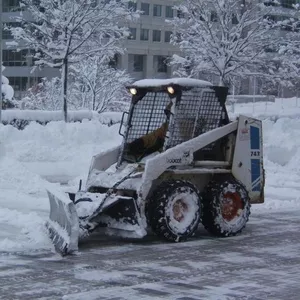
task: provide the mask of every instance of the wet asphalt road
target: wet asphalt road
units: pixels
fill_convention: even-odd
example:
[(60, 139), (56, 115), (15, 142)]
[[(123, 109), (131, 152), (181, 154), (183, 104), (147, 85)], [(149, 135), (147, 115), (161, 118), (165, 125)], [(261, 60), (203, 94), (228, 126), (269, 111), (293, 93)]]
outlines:
[(139, 299), (172, 299), (176, 300), (215, 299), (245, 299), (300, 300), (300, 209), (288, 212), (253, 213), (247, 227), (240, 236), (229, 238), (219, 239), (209, 236), (204, 229), (200, 228), (197, 236), (188, 242), (177, 244), (164, 243), (152, 235), (141, 241), (114, 239), (97, 234), (91, 239), (80, 245), (80, 252), (76, 255), (63, 258), (47, 250), (34, 253), (0, 253), (0, 299), (8, 300), (13, 299), (76, 299), (81, 300), (100, 299), (104, 300)]

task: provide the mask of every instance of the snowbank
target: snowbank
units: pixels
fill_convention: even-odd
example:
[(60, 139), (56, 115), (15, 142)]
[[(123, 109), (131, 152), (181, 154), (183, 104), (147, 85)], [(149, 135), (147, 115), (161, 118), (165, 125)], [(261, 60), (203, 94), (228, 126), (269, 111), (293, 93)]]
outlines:
[[(22, 120), (35, 121), (44, 122), (55, 121), (59, 121), (64, 120), (64, 117), (62, 111), (52, 111), (30, 110), (19, 110), (15, 109), (13, 110), (7, 110), (3, 111), (3, 117), (2, 117), (4, 122), (10, 122), (16, 119)], [(68, 116), (70, 121), (78, 121), (84, 119), (93, 119), (94, 115), (98, 113), (90, 111), (86, 111), (82, 110), (84, 111), (70, 111), (68, 112)]]
[(49, 214), (49, 204), (45, 188), (45, 181), (39, 175), (60, 180), (65, 177), (65, 181), (72, 179), (74, 183), (78, 184), (77, 176), (84, 179), (86, 177), (92, 156), (106, 149), (121, 144), (121, 139), (118, 134), (119, 124), (109, 127), (101, 124), (96, 120), (89, 121), (85, 120), (81, 123), (66, 123), (62, 121), (50, 123), (45, 126), (34, 123), (29, 124), (24, 130), (20, 131), (9, 125), (5, 126), (0, 124), (0, 230), (0, 251), (21, 251), (31, 249), (53, 249), (47, 237), (44, 224)]
[(261, 119), (269, 119), (275, 121), (282, 117), (295, 118), (300, 118), (300, 98), (278, 98), (273, 102), (265, 102), (230, 104), (227, 105), (228, 112), (231, 119), (235, 119), (239, 114), (243, 114), (255, 117)]
[(265, 204), (253, 206), (253, 211), (258, 212), (261, 210), (270, 209), (292, 209), (296, 207), (300, 207), (299, 183), (300, 177), (300, 113), (296, 119), (288, 117), (281, 118), (276, 121), (266, 120), (263, 121), (264, 153), (264, 161), (266, 173)]
[[(4, 124), (10, 124), (15, 121), (35, 121), (44, 124), (55, 121), (60, 121), (64, 120), (64, 117), (62, 111), (53, 111), (31, 110), (23, 110), (13, 109), (11, 110), (4, 110), (2, 113), (2, 119)], [(112, 125), (121, 122), (122, 113), (118, 112), (104, 112), (100, 114), (94, 111), (83, 110), (81, 111), (68, 111), (68, 118), (70, 122), (75, 122), (85, 120), (97, 120), (101, 123), (107, 125)]]
[(62, 121), (52, 122), (44, 126), (37, 123), (30, 123), (22, 132), (9, 125), (6, 126), (0, 125), (0, 141), (3, 141), (0, 150), (6, 153), (7, 156), (20, 162), (32, 171), (44, 176), (66, 176), (72, 179), (87, 172), (92, 156), (103, 150), (121, 143), (121, 138), (118, 134), (119, 125), (114, 125), (110, 127), (101, 124), (96, 120), (89, 121), (85, 120), (81, 123), (66, 123)]
[(15, 160), (8, 155), (0, 157), (0, 189), (1, 193), (0, 198), (0, 251), (15, 251), (34, 250), (47, 247), (52, 250), (52, 246), (47, 238), (45, 230), (44, 223), (49, 211), (49, 205), (44, 186), (44, 181), (36, 174), (31, 172), (20, 163)]

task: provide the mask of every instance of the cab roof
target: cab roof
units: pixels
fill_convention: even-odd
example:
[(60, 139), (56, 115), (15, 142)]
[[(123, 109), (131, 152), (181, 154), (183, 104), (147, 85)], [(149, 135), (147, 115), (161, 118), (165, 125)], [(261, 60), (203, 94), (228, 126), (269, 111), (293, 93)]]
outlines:
[(168, 79), (145, 79), (139, 80), (133, 83), (131, 86), (136, 87), (145, 88), (150, 87), (156, 87), (172, 85), (178, 85), (184, 87), (208, 87), (213, 86), (213, 84), (207, 81), (197, 79), (189, 78), (172, 78)]

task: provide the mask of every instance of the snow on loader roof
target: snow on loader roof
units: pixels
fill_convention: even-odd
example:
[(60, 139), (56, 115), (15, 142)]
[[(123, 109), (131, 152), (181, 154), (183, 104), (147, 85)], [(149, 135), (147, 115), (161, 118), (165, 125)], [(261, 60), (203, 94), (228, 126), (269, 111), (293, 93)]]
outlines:
[(207, 81), (197, 79), (189, 78), (172, 78), (168, 79), (145, 79), (139, 80), (133, 83), (132, 86), (139, 87), (156, 87), (170, 85), (175, 84), (173, 85), (178, 85), (188, 87), (194, 87), (192, 86), (202, 87), (213, 86), (213, 84)]

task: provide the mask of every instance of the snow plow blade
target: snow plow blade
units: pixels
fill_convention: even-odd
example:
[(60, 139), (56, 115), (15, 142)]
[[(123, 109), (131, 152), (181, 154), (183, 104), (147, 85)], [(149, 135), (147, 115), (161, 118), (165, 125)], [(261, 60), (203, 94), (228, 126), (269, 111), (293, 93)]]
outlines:
[(56, 191), (50, 191), (48, 187), (47, 189), (50, 205), (50, 212), (49, 219), (46, 224), (49, 234), (49, 236), (53, 243), (56, 251), (62, 255), (66, 255), (78, 251), (79, 225), (79, 221), (77, 213), (75, 207), (74, 203), (64, 193)]

